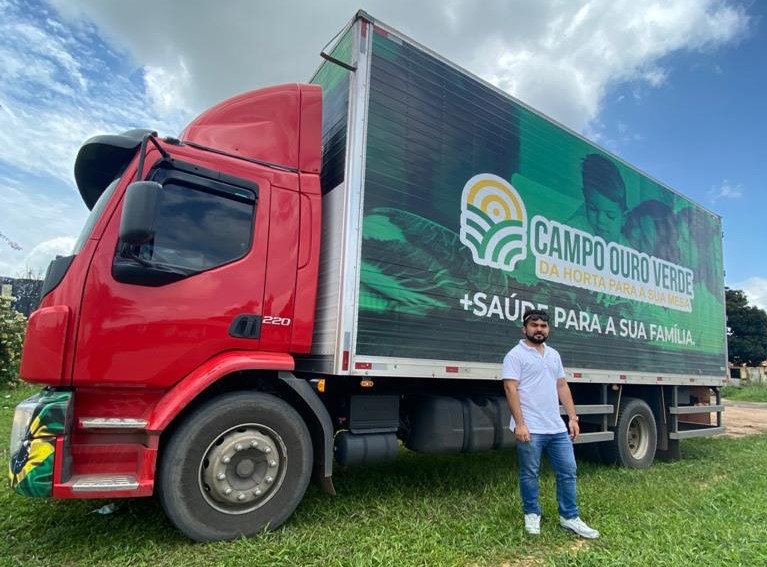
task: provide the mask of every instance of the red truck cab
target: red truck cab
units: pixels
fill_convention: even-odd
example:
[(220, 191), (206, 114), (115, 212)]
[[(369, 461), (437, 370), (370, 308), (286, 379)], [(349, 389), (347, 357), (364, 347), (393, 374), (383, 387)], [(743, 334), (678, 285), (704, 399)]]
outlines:
[[(191, 471), (189, 482), (197, 481), (201, 501), (177, 505), (172, 486), (185, 480), (166, 462), (164, 478), (157, 457), (161, 445), (174, 443), (173, 431), (187, 427), (186, 436), (194, 436), (214, 387), (219, 401), (245, 383), (266, 382), (299, 398), (312, 397), (286, 373), (294, 368), (293, 354), (308, 353), (312, 337), (319, 257), (322, 94), (319, 86), (290, 84), (249, 92), (219, 103), (195, 119), (176, 141), (143, 130), (92, 138), (81, 147), (75, 167), (78, 188), (91, 213), (71, 256), (56, 258), (47, 273), (40, 307), (30, 316), (20, 371), (22, 379), (47, 386), (43, 393), (18, 406), (12, 439), (11, 485), (26, 495), (87, 498), (151, 495), (157, 488), (172, 519), (194, 515), (194, 506), (218, 510), (224, 520), (252, 512), (261, 513), (292, 484), (297, 505), (308, 481), (313, 447), (308, 441), (309, 465), (287, 462), (289, 444), (308, 445), (306, 427), (296, 433), (268, 420), (286, 409), (277, 405), (262, 421), (237, 430), (207, 431), (209, 445), (194, 467), (214, 454), (220, 462), (229, 447), (255, 444), (220, 466)], [(237, 535), (223, 527), (218, 535), (182, 527), (192, 538), (215, 539)], [(329, 470), (322, 446), (319, 451), (321, 475), (330, 479)], [(230, 399), (226, 412), (235, 415), (243, 402)], [(177, 446), (173, 459), (184, 457)]]

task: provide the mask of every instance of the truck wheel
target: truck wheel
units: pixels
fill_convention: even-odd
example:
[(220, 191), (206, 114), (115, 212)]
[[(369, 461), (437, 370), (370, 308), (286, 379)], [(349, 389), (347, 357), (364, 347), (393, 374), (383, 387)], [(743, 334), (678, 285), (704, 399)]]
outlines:
[(158, 475), (159, 500), (171, 522), (188, 537), (198, 541), (214, 541), (254, 535), (264, 530), (277, 528), (292, 514), (304, 495), (310, 478), (313, 456), (310, 434), (300, 415), (288, 404), (276, 396), (257, 392), (236, 392), (221, 396), (207, 403), (188, 416), (173, 434), (162, 454)]
[(615, 437), (613, 441), (600, 444), (599, 450), (603, 461), (608, 464), (619, 464), (625, 467), (638, 469), (650, 467), (654, 459), (657, 445), (657, 429), (654, 416), (651, 409), (646, 402), (637, 398), (625, 397), (621, 402), (618, 415), (617, 426), (614, 431)]

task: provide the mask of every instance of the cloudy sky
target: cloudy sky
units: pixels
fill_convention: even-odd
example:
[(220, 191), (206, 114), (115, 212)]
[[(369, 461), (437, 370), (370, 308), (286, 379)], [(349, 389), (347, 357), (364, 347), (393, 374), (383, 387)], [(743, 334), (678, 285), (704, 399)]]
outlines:
[(320, 3), (307, 0), (133, 0), (0, 0), (0, 276), (43, 272), (52, 255), (68, 253), (88, 213), (73, 184), (73, 163), (79, 145), (92, 135), (149, 127), (165, 135), (177, 135), (188, 120), (211, 104), (236, 93), (276, 83), (306, 81), (320, 62), (319, 50), (360, 8), (584, 135), (724, 218), (726, 284), (747, 290), (753, 303), (767, 307), (767, 104), (767, 2), (751, 0), (471, 0), (330, 0)]

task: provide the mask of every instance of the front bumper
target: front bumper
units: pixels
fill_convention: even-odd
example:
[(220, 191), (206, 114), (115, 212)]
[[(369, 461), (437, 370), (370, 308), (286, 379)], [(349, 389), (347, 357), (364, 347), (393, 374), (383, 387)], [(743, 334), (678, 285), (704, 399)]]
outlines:
[(16, 409), (11, 439), (11, 455), (9, 467), (9, 475), (11, 486), (17, 493), (27, 496), (47, 497), (51, 496), (54, 478), (54, 466), (56, 458), (57, 439), (65, 436), (73, 397), (71, 391), (62, 391), (47, 389), (19, 404)]

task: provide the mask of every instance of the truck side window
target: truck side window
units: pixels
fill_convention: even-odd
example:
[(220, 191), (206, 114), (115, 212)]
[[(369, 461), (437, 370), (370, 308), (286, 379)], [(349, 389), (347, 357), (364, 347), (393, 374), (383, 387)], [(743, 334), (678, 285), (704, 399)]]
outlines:
[(163, 185), (154, 225), (155, 229), (154, 239), (140, 246), (133, 246), (119, 242), (112, 275), (120, 282), (154, 286), (173, 282), (242, 258), (251, 249), (256, 198), (252, 191), (221, 182), (201, 178), (185, 173), (164, 170), (153, 177)]

